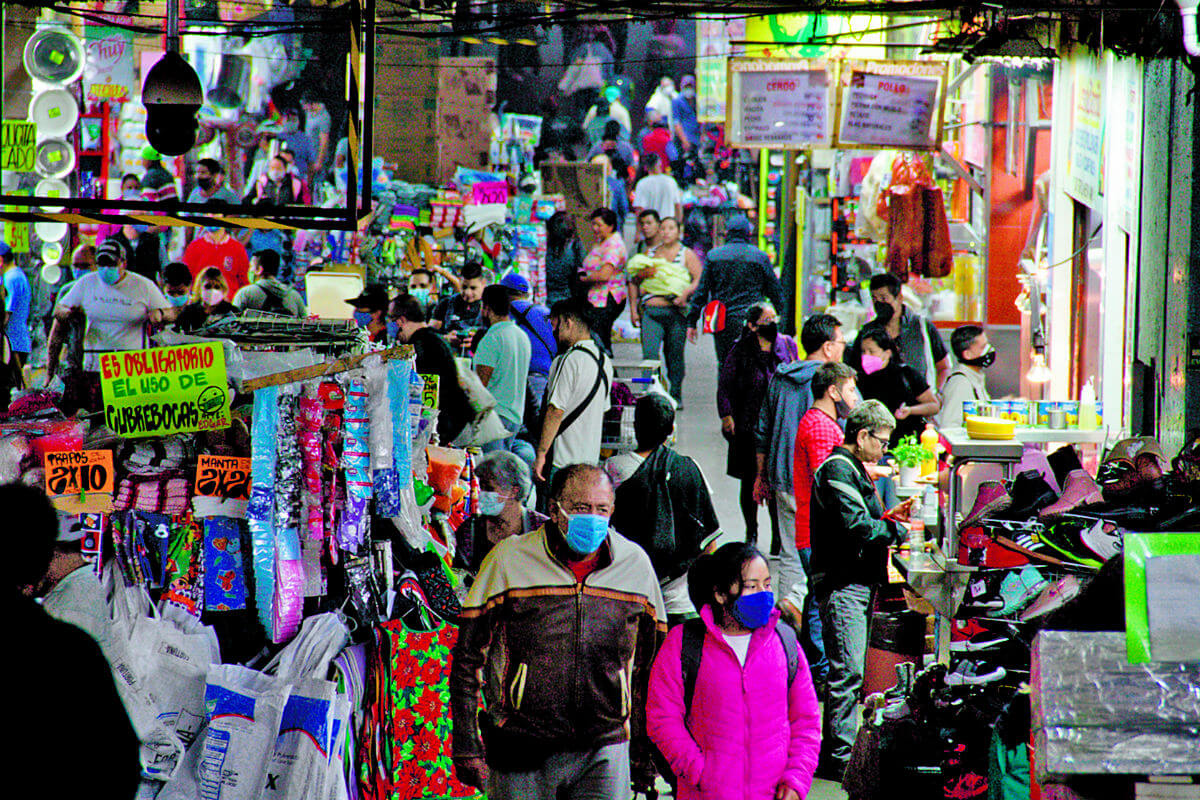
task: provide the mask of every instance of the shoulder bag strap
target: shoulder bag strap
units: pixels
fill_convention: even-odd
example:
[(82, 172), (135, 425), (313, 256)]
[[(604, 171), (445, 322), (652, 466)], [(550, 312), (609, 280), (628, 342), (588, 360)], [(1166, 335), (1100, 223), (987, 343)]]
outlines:
[(603, 368), (606, 356), (602, 353), (597, 357), (589, 351), (577, 345), (568, 352), (567, 357), (577, 349), (587, 354), (597, 363), (597, 377), (590, 391), (582, 403), (565, 416), (559, 427), (557, 435), (559, 436), (584, 413), (596, 395), (602, 384), (604, 384), (606, 395), (608, 391), (608, 380)]
[(706, 631), (703, 621), (697, 617), (683, 621), (681, 656), (681, 667), (684, 697), (685, 721), (690, 710), (695, 691), (703, 648), (703, 643)]

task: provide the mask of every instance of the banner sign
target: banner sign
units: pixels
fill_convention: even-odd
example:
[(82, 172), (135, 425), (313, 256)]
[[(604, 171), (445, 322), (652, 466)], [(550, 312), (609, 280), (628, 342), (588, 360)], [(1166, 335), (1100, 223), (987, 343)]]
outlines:
[(735, 147), (768, 147), (776, 149), (800, 149), (832, 146), (833, 88), (834, 81), (831, 66), (823, 61), (736, 58), (729, 60), (728, 91), (729, 122), (726, 140)]
[(872, 61), (845, 60), (841, 65), (839, 81), (837, 146), (844, 148), (888, 148), (926, 150), (938, 150), (941, 143), (943, 108), (947, 83), (947, 66), (945, 62)]
[(204, 496), (248, 501), (250, 485), (250, 458), (231, 457), (203, 454), (198, 457), (195, 485), (195, 493), (200, 496)]
[(439, 408), (439, 375), (435, 373), (429, 374), (420, 374), (420, 378), (424, 381), (424, 385), (421, 396), (421, 402), (424, 407), (434, 409)]
[(82, 451), (51, 451), (44, 454), (47, 494), (53, 497), (84, 494), (96, 492), (112, 494), (114, 483), (113, 455), (111, 450), (86, 450)]
[(725, 124), (726, 120), (727, 78), (727, 58), (741, 54), (743, 47), (732, 43), (746, 39), (746, 21), (744, 17), (714, 16), (696, 19), (696, 111), (699, 121)]
[(6, 120), (2, 121), (0, 137), (0, 171), (25, 172), (34, 172), (37, 141), (36, 123), (22, 120)]
[(223, 348), (215, 342), (143, 350), (107, 353), (100, 356), (100, 375), (106, 425), (118, 435), (126, 438), (156, 436), (221, 429), (232, 425)]

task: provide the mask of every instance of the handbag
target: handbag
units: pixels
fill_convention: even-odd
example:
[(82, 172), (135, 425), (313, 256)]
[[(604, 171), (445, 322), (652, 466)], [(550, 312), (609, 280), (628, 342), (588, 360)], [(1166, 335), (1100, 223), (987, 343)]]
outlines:
[(488, 409), (483, 415), (466, 425), (452, 443), (456, 448), (478, 447), (513, 436), (514, 432), (509, 430), (494, 409)]

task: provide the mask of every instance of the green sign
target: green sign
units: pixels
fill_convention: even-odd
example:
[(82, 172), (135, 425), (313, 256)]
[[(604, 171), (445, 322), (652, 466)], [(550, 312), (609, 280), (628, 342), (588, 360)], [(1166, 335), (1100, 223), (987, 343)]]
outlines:
[(27, 172), (34, 172), (36, 149), (36, 123), (20, 120), (3, 120), (2, 131), (0, 135), (0, 171)]
[(231, 426), (231, 418), (223, 348), (215, 342), (133, 351), (106, 353), (100, 356), (100, 375), (106, 425), (119, 435), (127, 438), (155, 436), (220, 429)]

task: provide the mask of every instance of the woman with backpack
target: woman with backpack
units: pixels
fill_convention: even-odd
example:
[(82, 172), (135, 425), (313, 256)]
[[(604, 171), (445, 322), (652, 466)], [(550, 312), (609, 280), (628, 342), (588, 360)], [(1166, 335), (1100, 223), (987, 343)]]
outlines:
[(800, 800), (809, 794), (820, 746), (820, 715), (809, 669), (792, 630), (779, 622), (766, 559), (754, 546), (734, 541), (697, 560), (689, 572), (689, 591), (701, 618), (673, 627), (657, 656), (650, 675), (646, 721), (648, 735), (675, 774), (677, 800)]

